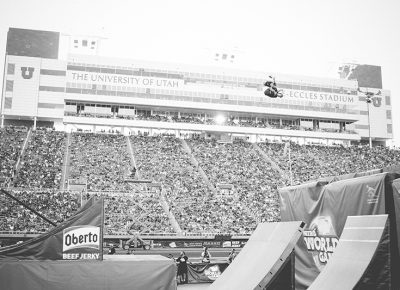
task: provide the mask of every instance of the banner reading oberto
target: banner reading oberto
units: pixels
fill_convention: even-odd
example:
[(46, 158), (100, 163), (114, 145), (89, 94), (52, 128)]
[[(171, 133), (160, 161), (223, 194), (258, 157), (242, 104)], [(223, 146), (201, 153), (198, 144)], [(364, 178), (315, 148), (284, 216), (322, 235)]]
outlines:
[(63, 259), (99, 259), (100, 241), (100, 227), (93, 226), (87, 225), (82, 226), (76, 226), (65, 228), (63, 231)]

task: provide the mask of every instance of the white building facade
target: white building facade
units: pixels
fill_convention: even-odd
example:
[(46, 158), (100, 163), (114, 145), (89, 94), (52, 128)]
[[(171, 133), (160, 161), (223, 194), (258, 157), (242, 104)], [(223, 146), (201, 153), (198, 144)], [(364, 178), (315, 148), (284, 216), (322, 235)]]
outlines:
[(250, 141), (291, 138), (306, 143), (345, 143), (367, 141), (370, 136), (375, 144), (383, 144), (392, 138), (392, 124), (390, 90), (361, 87), (362, 91), (380, 92), (369, 105), (363, 93), (358, 91), (359, 87), (357, 80), (336, 79), (274, 74), (279, 88), (283, 90), (284, 97), (274, 99), (265, 97), (263, 83), (270, 72), (235, 70), (231, 68), (204, 66), (102, 57), (97, 55), (85, 55), (69, 54), (67, 60), (13, 53), (6, 55), (1, 106), (1, 126), (19, 119), (52, 124), (56, 129), (69, 131), (84, 128), (94, 131), (106, 128), (115, 128), (127, 135), (139, 130), (148, 132), (163, 131), (179, 135), (186, 132), (205, 134), (209, 136), (244, 136)]

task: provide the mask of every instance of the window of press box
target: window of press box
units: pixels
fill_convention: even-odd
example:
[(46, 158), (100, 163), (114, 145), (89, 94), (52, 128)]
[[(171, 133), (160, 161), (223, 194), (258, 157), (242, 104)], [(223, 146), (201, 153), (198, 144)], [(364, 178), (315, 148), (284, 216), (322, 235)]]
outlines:
[(13, 91), (13, 85), (14, 81), (12, 80), (7, 80), (6, 83), (6, 91), (11, 92)]
[(15, 70), (15, 64), (9, 63), (7, 67), (7, 74), (12, 75), (14, 74)]
[(387, 132), (390, 134), (392, 134), (392, 130), (393, 130), (392, 124), (387, 124)]
[(390, 106), (391, 105), (391, 101), (390, 96), (385, 96), (385, 101), (386, 105)]

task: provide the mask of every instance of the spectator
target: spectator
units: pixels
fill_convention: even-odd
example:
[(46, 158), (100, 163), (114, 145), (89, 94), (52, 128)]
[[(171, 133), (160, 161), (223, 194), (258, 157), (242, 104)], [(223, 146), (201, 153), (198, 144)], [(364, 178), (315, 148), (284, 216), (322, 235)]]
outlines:
[(202, 263), (210, 263), (211, 258), (211, 254), (209, 252), (207, 247), (204, 247), (203, 250), (202, 254), (201, 252)]
[(178, 266), (178, 270), (177, 274), (179, 279), (178, 283), (181, 284), (187, 284), (188, 282), (188, 268), (187, 264), (188, 258), (185, 253), (184, 251), (181, 251), (179, 256), (176, 261), (177, 261)]
[(228, 263), (231, 264), (234, 259), (235, 259), (237, 255), (235, 249), (233, 248), (230, 253), (228, 257)]

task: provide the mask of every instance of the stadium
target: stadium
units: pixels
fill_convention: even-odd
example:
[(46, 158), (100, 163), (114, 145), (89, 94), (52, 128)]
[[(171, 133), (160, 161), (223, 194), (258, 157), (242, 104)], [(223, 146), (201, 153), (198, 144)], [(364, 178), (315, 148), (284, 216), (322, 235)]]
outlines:
[[(117, 248), (117, 254), (125, 254), (131, 250), (145, 254), (176, 254), (183, 249), (199, 259), (202, 247), (209, 247), (214, 256), (225, 260), (232, 248), (242, 249), (259, 224), (282, 222), (280, 189), (357, 173), (374, 174), (388, 172), (400, 164), (400, 152), (384, 146), (392, 139), (392, 112), (390, 91), (382, 87), (381, 68), (377, 66), (346, 64), (339, 68), (340, 78), (334, 79), (278, 74), (267, 72), (236, 70), (228, 68), (103, 57), (97, 54), (99, 39), (70, 38), (71, 53), (61, 57), (62, 35), (58, 32), (11, 28), (8, 32), (1, 105), (0, 156), (0, 183), (2, 187), (0, 221), (0, 241), (3, 247), (35, 238), (72, 217), (74, 212), (94, 197), (104, 199), (104, 254), (110, 248)], [(265, 96), (263, 83), (268, 75), (274, 75), (284, 98), (273, 99)], [(374, 95), (370, 103), (367, 92)]]

